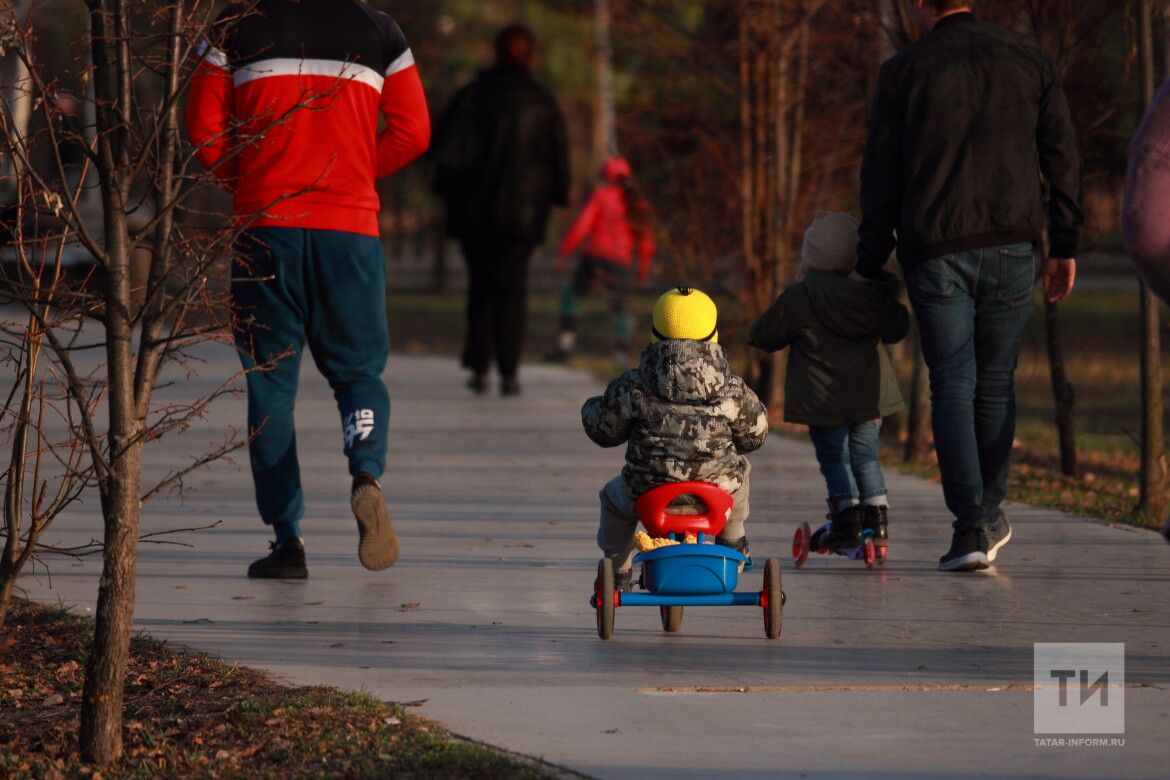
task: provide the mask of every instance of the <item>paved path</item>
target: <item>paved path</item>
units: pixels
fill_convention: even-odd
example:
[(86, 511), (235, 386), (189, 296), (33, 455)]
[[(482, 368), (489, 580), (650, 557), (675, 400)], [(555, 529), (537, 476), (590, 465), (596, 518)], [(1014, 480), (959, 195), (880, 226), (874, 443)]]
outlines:
[[(613, 641), (598, 640), (587, 599), (596, 565), (596, 490), (621, 466), (622, 450), (592, 446), (579, 428), (578, 407), (601, 386), (584, 375), (550, 367), (525, 367), (522, 399), (471, 398), (452, 360), (394, 355), (387, 374), (394, 401), (388, 494), (404, 548), (399, 564), (380, 575), (360, 569), (335, 409), (325, 383), (308, 367), (298, 409), (298, 434), (308, 491), (307, 546), (311, 578), (303, 582), (247, 581), (247, 563), (264, 552), (267, 537), (254, 514), (247, 470), (220, 464), (189, 480), (187, 499), (152, 502), (144, 511), (145, 531), (223, 521), (216, 529), (185, 536), (193, 548), (147, 545), (142, 548), (136, 621), (140, 630), (275, 672), (294, 683), (326, 683), (401, 701), (423, 701), (418, 712), (445, 722), (456, 732), (597, 777), (831, 776), (836, 774), (963, 775), (1164, 776), (1169, 719), (1170, 548), (1152, 533), (1094, 523), (1021, 506), (1010, 508), (1017, 536), (988, 573), (958, 576), (935, 571), (950, 534), (937, 484), (889, 473), (893, 503), (891, 560), (880, 573), (838, 558), (815, 558), (797, 572), (787, 558), (794, 525), (822, 516), (821, 483), (809, 445), (775, 435), (754, 457), (751, 538), (754, 555), (782, 557), (788, 601), (780, 643), (765, 641), (757, 608), (689, 608), (681, 635), (664, 635), (653, 608), (621, 608)], [(1125, 747), (1064, 749), (1035, 746), (1032, 714), (1033, 642), (1125, 642), (1128, 683)], [(201, 425), (154, 448), (148, 462), (153, 472), (181, 462), (243, 418), (243, 399), (228, 399)], [(24, 582), (37, 599), (91, 606), (100, 562), (54, 561), (51, 578)], [(230, 350), (209, 347), (200, 375), (167, 392), (199, 393), (236, 366)], [(68, 542), (100, 533), (95, 497), (88, 508), (60, 520), (51, 535)], [(760, 568), (741, 587), (759, 588)]]

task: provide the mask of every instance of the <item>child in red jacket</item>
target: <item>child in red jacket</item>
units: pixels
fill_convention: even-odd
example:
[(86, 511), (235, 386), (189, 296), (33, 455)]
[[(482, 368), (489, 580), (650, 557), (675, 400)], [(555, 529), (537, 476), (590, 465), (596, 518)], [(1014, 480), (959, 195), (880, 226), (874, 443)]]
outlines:
[(566, 270), (570, 255), (580, 247), (582, 255), (572, 280), (564, 289), (561, 302), (561, 326), (557, 350), (550, 358), (563, 361), (572, 353), (576, 343), (575, 329), (579, 300), (599, 285), (610, 299), (616, 323), (616, 350), (620, 356), (619, 361), (624, 363), (632, 328), (632, 315), (626, 311), (627, 301), (634, 276), (640, 284), (648, 278), (655, 248), (650, 222), (649, 205), (634, 189), (630, 164), (623, 157), (610, 157), (601, 168), (602, 183), (595, 190), (564, 238), (558, 250), (557, 269)]

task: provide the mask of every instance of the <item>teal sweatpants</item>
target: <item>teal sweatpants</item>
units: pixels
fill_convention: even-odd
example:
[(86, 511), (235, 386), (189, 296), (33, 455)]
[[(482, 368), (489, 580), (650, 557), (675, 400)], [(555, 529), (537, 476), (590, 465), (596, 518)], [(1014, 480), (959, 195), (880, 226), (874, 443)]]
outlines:
[(298, 535), (304, 504), (295, 440), (294, 411), (302, 351), (307, 342), (317, 367), (330, 384), (341, 416), (341, 444), (352, 476), (364, 472), (378, 479), (384, 470), (391, 399), (381, 376), (388, 354), (384, 259), (379, 238), (339, 231), (266, 227), (246, 231), (236, 243), (231, 286), (234, 339), (247, 376), (249, 451), (259, 514), (265, 523), (274, 526), (279, 541)]

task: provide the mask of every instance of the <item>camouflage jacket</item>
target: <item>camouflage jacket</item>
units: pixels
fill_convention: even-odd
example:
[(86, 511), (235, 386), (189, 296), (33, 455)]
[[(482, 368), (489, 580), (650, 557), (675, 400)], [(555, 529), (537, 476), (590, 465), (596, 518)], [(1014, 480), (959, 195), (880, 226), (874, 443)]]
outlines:
[(760, 448), (769, 428), (763, 404), (739, 377), (730, 372), (724, 350), (716, 343), (674, 338), (650, 345), (642, 355), (639, 368), (627, 371), (610, 383), (603, 395), (588, 399), (582, 408), (582, 421), (588, 437), (605, 448), (628, 443), (622, 481), (633, 499), (655, 486), (673, 482), (694, 480), (710, 482), (733, 494), (743, 483), (746, 461), (742, 454)]

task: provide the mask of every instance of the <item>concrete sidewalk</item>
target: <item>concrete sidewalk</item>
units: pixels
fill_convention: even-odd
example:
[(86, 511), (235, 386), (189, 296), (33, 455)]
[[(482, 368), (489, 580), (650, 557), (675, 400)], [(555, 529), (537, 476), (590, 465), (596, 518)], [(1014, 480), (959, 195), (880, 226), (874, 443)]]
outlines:
[[(142, 545), (136, 627), (159, 637), (270, 670), (296, 684), (329, 684), (408, 702), (458, 733), (600, 778), (877, 775), (1164, 776), (1169, 719), (1170, 548), (1151, 532), (1112, 527), (1022, 506), (1009, 507), (1016, 535), (988, 573), (946, 576), (935, 569), (950, 536), (938, 485), (888, 472), (893, 506), (890, 559), (883, 571), (868, 571), (858, 562), (815, 556), (799, 572), (790, 564), (790, 539), (797, 523), (823, 517), (822, 483), (809, 445), (774, 435), (755, 456), (749, 537), (755, 557), (781, 557), (787, 602), (780, 642), (766, 641), (760, 609), (688, 607), (681, 635), (664, 635), (654, 608), (619, 608), (613, 641), (598, 640), (588, 597), (596, 566), (597, 489), (621, 467), (623, 449), (598, 449), (581, 432), (578, 406), (602, 387), (587, 376), (552, 367), (524, 367), (525, 394), (520, 399), (473, 398), (451, 359), (392, 356), (387, 375), (393, 398), (391, 465), (385, 483), (404, 548), (400, 562), (388, 572), (368, 573), (358, 565), (338, 420), (328, 388), (308, 362), (298, 408), (298, 438), (309, 503), (304, 528), (311, 578), (302, 582), (250, 581), (243, 576), (248, 563), (265, 552), (268, 537), (255, 515), (248, 469), (221, 463), (189, 479), (186, 499), (152, 501), (144, 511), (144, 532), (222, 522), (217, 528), (180, 537), (193, 546)], [(1037, 747), (1033, 730), (1033, 642), (1125, 642), (1128, 684), (1123, 748)], [(243, 399), (220, 401), (206, 422), (153, 448), (147, 459), (153, 474), (187, 461), (244, 418)], [(58, 559), (50, 576), (23, 580), (34, 599), (92, 607), (101, 561)], [(208, 345), (199, 375), (163, 393), (202, 393), (237, 367), (232, 351)], [(69, 543), (101, 535), (95, 495), (87, 506), (58, 521), (46, 541)], [(741, 577), (740, 589), (759, 589), (762, 567)]]

